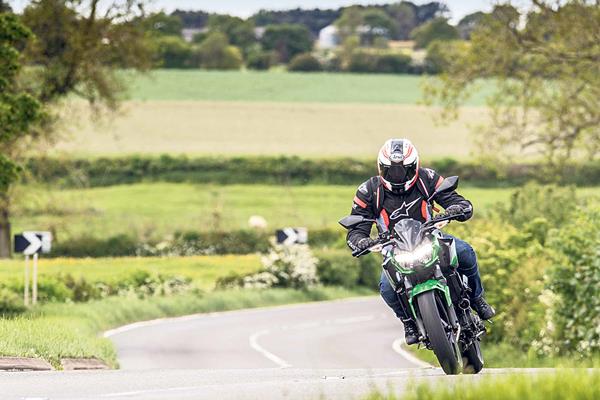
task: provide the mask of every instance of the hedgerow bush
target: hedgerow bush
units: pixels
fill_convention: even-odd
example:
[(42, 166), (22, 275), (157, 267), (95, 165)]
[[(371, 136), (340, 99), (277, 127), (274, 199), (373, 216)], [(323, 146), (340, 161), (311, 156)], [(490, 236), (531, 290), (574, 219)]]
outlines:
[[(25, 166), (30, 178), (44, 183), (68, 187), (93, 187), (156, 181), (175, 182), (234, 184), (332, 184), (358, 184), (376, 173), (375, 160), (345, 158), (329, 159), (304, 159), (297, 157), (267, 157), (255, 156), (226, 158), (174, 156), (163, 155), (158, 157), (150, 156), (131, 156), (108, 158), (62, 158), (48, 157), (32, 158), (26, 161)], [(473, 184), (484, 186), (508, 186), (521, 185), (529, 181), (542, 182), (553, 179), (576, 185), (600, 185), (600, 161), (574, 162), (565, 166), (560, 176), (540, 174), (541, 167), (536, 164), (513, 164), (504, 167), (493, 163), (462, 161), (446, 158), (423, 163), (445, 176), (457, 175)]]
[(238, 287), (246, 289), (289, 288), (306, 290), (320, 283), (317, 274), (317, 264), (318, 260), (314, 257), (310, 249), (307, 245), (281, 245), (273, 243), (271, 249), (261, 259), (263, 266), (262, 270), (253, 274), (240, 276), (235, 274), (222, 279), (217, 282), (217, 287), (222, 288), (227, 288)]
[(571, 189), (529, 184), (518, 190), (507, 205), (499, 207), (483, 219), (475, 220), (463, 225), (454, 225), (451, 232), (472, 243), (476, 250), (488, 301), (498, 308), (499, 312), (489, 330), (488, 340), (509, 343), (515, 348), (536, 357), (563, 355), (569, 356), (578, 355), (587, 357), (600, 351), (600, 266), (598, 259), (600, 253), (600, 209), (598, 205), (583, 203), (577, 199)]
[[(69, 274), (61, 274), (54, 277), (45, 276), (38, 284), (38, 299), (39, 303), (58, 302), (84, 302), (101, 299), (111, 296), (127, 296), (142, 299), (157, 296), (167, 296), (189, 292), (195, 290), (191, 280), (186, 277), (154, 274), (142, 270), (133, 272), (129, 275), (117, 281), (91, 281), (82, 276), (76, 278)], [(22, 295), (24, 290), (22, 281), (10, 281), (0, 283), (0, 314), (18, 313), (25, 310)]]
[(546, 317), (546, 326), (536, 347), (543, 353), (584, 357), (600, 352), (600, 206), (596, 205), (584, 210), (579, 210), (570, 223), (559, 230), (554, 231), (548, 239), (548, 247), (556, 249), (556, 253), (553, 258), (553, 264), (548, 274), (547, 303), (549, 307)]

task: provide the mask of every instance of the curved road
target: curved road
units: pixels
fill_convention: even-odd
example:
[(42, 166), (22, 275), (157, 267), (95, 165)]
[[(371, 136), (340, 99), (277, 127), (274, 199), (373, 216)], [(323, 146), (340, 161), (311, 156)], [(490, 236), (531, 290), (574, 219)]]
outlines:
[[(7, 399), (212, 399), (227, 400), (262, 399), (358, 399), (376, 388), (386, 392), (391, 388), (398, 393), (412, 380), (431, 380), (447, 383), (476, 379), (480, 376), (446, 377), (440, 369), (429, 367), (400, 349), (398, 337), (402, 335), (401, 325), (378, 297), (198, 315), (133, 324), (106, 333), (116, 344), (122, 369), (117, 371), (22, 373), (0, 373), (0, 399)], [(491, 370), (484, 373), (505, 374), (510, 370)]]
[(402, 334), (402, 326), (383, 303), (379, 297), (366, 298), (209, 314), (130, 325), (107, 333), (116, 345), (122, 369), (198, 369), (295, 368), (308, 369), (353, 368), (369, 369), (384, 368), (410, 368), (421, 367), (425, 365), (404, 352), (393, 345)]

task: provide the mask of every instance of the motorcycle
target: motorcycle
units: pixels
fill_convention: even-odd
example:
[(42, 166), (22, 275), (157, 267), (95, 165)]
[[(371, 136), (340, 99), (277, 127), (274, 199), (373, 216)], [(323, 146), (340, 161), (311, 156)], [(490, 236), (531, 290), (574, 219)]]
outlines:
[[(385, 275), (396, 292), (403, 308), (416, 324), (419, 334), (419, 344), (434, 352), (444, 372), (449, 375), (480, 372), (484, 364), (480, 341), (486, 330), (482, 320), (471, 309), (467, 279), (457, 271), (458, 261), (454, 239), (444, 235), (441, 229), (451, 221), (461, 217), (461, 215), (440, 214), (423, 223), (412, 219), (404, 219), (395, 224), (393, 231), (389, 232), (381, 220), (368, 219), (357, 215), (348, 216), (338, 221), (344, 228), (350, 229), (361, 223), (370, 222), (376, 223), (380, 233), (374, 245), (370, 248), (352, 253), (355, 258), (373, 252), (381, 252), (383, 256), (382, 267)], [(456, 189), (458, 185), (458, 177), (447, 177), (439, 186), (427, 201), (428, 215), (433, 215), (432, 199), (439, 193)]]

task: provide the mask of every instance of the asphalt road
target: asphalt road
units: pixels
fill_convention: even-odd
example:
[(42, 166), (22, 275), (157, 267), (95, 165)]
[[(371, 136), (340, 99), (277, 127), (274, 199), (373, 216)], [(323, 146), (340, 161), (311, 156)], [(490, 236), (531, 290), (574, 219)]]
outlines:
[[(428, 367), (400, 349), (401, 326), (378, 297), (201, 315), (134, 324), (107, 333), (117, 346), (122, 371), (23, 373), (0, 373), (0, 399), (237, 399), (348, 399), (359, 398), (374, 389), (401, 391), (409, 381), (433, 379), (437, 382), (457, 382), (479, 378), (480, 376), (446, 377), (440, 369)], [(504, 374), (505, 369), (486, 372)]]

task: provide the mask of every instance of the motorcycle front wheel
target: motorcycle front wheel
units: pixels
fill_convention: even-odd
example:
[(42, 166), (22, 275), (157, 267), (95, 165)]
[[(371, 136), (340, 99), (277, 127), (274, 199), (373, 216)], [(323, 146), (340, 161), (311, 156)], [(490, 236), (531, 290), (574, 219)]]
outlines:
[(418, 295), (417, 300), (422, 320), (432, 348), (444, 372), (448, 375), (452, 375), (459, 374), (462, 369), (462, 356), (456, 347), (457, 347), (453, 341), (454, 334), (446, 332), (444, 325), (438, 306), (438, 302), (434, 291), (429, 291)]

